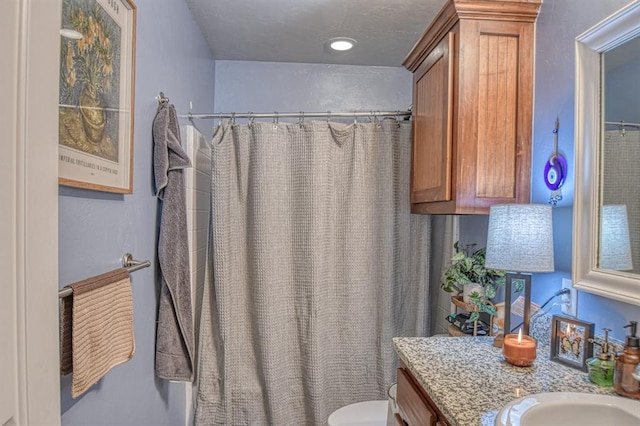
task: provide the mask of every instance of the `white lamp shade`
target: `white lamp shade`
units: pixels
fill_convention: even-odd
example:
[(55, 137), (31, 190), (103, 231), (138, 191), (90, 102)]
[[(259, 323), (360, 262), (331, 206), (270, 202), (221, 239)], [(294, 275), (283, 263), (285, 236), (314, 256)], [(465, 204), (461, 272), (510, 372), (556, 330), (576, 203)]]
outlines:
[(626, 205), (603, 205), (601, 215), (601, 226), (599, 254), (599, 268), (623, 271), (633, 270), (630, 242), (629, 228)]
[(534, 204), (511, 204), (509, 205), (495, 205), (490, 208), (489, 226), (487, 239), (486, 258), (485, 267), (517, 272), (554, 272), (553, 234), (552, 223), (552, 209), (550, 205)]

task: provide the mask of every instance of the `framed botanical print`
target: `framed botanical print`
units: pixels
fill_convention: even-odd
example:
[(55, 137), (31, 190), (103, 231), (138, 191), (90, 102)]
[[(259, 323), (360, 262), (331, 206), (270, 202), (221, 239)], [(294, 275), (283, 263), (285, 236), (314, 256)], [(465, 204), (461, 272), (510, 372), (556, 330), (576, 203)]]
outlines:
[(593, 346), (589, 340), (594, 338), (594, 324), (576, 319), (559, 315), (553, 315), (552, 320), (551, 335), (551, 360), (575, 368), (587, 371), (586, 360), (593, 356)]
[(136, 7), (132, 0), (62, 0), (59, 108), (59, 184), (115, 193), (132, 193), (133, 171), (133, 146)]

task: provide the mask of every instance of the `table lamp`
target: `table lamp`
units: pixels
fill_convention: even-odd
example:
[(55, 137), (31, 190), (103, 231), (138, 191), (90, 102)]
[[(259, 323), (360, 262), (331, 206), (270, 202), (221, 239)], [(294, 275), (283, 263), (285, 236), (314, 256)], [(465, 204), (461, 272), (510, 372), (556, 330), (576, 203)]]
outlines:
[(631, 251), (628, 219), (626, 205), (603, 205), (601, 215), (601, 229), (599, 259), (599, 267), (605, 269), (624, 271), (633, 270)]
[(525, 335), (529, 335), (531, 291), (531, 273), (546, 272), (554, 272), (553, 234), (552, 223), (552, 209), (551, 205), (533, 204), (511, 204), (509, 205), (495, 205), (490, 208), (485, 267), (495, 269), (506, 270), (504, 329), (504, 335), (511, 333), (510, 324), (512, 297), (512, 286), (515, 281), (520, 280), (524, 281), (524, 300), (523, 331)]

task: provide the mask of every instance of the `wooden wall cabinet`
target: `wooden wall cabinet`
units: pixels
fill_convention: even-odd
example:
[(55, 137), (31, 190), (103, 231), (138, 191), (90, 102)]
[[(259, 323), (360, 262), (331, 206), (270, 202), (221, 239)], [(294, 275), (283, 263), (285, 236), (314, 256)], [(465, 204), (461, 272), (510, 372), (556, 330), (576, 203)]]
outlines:
[(411, 200), (413, 213), (446, 214), (488, 214), (491, 204), (529, 203), (530, 195), (533, 80), (535, 24), (541, 0), (449, 0), (404, 61), (404, 66), (413, 73), (413, 138)]
[(403, 423), (409, 426), (449, 426), (448, 422), (432, 400), (419, 384), (415, 378), (405, 366), (401, 364), (397, 372), (397, 402), (399, 410), (399, 415)]

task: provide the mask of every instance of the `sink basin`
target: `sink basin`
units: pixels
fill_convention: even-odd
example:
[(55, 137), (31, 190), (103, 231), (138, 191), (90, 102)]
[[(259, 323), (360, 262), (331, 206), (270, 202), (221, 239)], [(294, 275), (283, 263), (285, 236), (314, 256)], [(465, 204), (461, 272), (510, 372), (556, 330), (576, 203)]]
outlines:
[(640, 401), (616, 396), (569, 392), (551, 392), (531, 395), (514, 400), (502, 408), (495, 419), (495, 426), (532, 426), (547, 425), (570, 426), (599, 425), (636, 426), (640, 425)]

